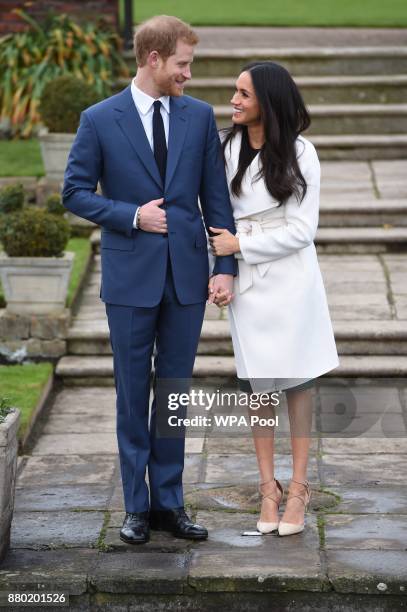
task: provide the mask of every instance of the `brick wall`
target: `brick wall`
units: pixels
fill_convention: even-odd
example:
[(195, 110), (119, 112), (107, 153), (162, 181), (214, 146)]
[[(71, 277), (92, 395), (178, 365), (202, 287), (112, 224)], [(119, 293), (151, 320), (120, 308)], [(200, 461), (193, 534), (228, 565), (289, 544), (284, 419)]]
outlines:
[(48, 12), (52, 10), (57, 13), (66, 13), (75, 18), (79, 21), (84, 20), (95, 21), (101, 16), (115, 27), (118, 27), (118, 0), (35, 0), (30, 2), (26, 2), (19, 0), (0, 0), (0, 35), (24, 30), (26, 26), (24, 22), (11, 12), (15, 8), (22, 8), (29, 14), (39, 18)]

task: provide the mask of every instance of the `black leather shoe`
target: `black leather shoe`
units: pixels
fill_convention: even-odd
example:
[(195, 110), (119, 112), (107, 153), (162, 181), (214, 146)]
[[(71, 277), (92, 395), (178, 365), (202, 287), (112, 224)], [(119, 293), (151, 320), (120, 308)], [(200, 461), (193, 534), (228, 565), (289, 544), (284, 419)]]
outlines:
[(183, 507), (166, 510), (150, 510), (150, 528), (153, 530), (158, 530), (167, 531), (173, 534), (175, 537), (194, 540), (205, 540), (208, 536), (208, 532), (206, 528), (192, 522), (186, 513)]
[(149, 527), (149, 511), (133, 513), (126, 513), (122, 528), (120, 531), (120, 539), (129, 544), (142, 544), (148, 542), (150, 538)]

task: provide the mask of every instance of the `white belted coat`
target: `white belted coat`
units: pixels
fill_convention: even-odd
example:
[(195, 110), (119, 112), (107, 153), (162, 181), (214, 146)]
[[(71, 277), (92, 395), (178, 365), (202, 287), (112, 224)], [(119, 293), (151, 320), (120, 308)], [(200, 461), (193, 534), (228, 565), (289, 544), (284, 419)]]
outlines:
[[(317, 230), (319, 210), (320, 166), (314, 146), (305, 138), (299, 137), (296, 143), (298, 163), (307, 184), (307, 193), (301, 204), (293, 195), (280, 207), (267, 190), (263, 180), (251, 181), (259, 169), (259, 154), (254, 158), (242, 181), (242, 193), (238, 198), (230, 194), (241, 252), (237, 254), (239, 271), (234, 283), (234, 299), (229, 307), (229, 316), (238, 377), (250, 380), (254, 391), (267, 391), (292, 387), (321, 375), (337, 367), (339, 362), (322, 278), (313, 241)], [(237, 134), (226, 148), (226, 169), (229, 187), (238, 165), (241, 135)]]

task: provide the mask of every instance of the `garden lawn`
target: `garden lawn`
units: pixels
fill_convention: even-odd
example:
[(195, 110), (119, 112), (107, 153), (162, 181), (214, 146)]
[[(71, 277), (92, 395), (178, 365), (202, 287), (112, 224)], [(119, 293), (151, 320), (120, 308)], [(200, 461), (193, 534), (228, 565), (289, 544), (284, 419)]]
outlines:
[(0, 140), (0, 177), (18, 176), (29, 176), (40, 177), (44, 175), (44, 171), (39, 142), (34, 138), (29, 140)]
[[(70, 239), (66, 247), (66, 251), (74, 252), (75, 256), (71, 275), (68, 290), (66, 305), (70, 306), (78, 288), (79, 284), (86, 269), (91, 252), (91, 247), (90, 240), (87, 238), (75, 237)], [(0, 283), (0, 307), (4, 307), (5, 301), (2, 288)]]
[[(133, 16), (136, 24), (156, 14), (169, 14), (174, 15), (195, 25), (232, 26), (237, 25), (280, 26), (329, 26), (386, 27), (390, 26), (399, 27), (407, 27), (407, 0), (314, 0), (310, 1), (304, 0), (253, 0), (249, 2), (241, 0), (171, 0), (157, 0), (153, 3), (142, 0), (133, 0)], [(122, 18), (123, 12), (124, 0), (121, 0), (120, 13)]]
[(75, 256), (68, 289), (67, 300), (67, 306), (69, 307), (72, 303), (72, 302), (87, 266), (89, 258), (91, 254), (91, 244), (88, 238), (75, 237), (70, 239), (65, 250), (70, 251), (75, 253)]
[(21, 413), (18, 435), (19, 440), (22, 440), (29, 424), (31, 420), (32, 414), (38, 403), (47, 382), (52, 374), (53, 368), (52, 363), (41, 363), (37, 364), (0, 366), (0, 398), (7, 398), (10, 406), (20, 409)]

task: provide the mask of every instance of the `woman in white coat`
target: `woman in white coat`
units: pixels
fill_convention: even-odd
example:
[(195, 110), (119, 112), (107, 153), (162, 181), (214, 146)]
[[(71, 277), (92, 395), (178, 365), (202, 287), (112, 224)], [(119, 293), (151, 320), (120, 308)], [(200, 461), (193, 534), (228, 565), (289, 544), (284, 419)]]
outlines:
[(313, 241), (317, 230), (319, 210), (320, 166), (314, 146), (299, 134), (310, 126), (310, 119), (300, 94), (292, 78), (284, 68), (272, 62), (253, 62), (244, 68), (236, 83), (236, 91), (231, 101), (233, 108), (233, 127), (224, 133), (223, 148), (230, 193), (237, 231), (236, 236), (224, 229), (212, 228), (210, 241), (213, 253), (220, 256), (234, 254), (238, 260), (239, 272), (234, 283), (233, 294), (212, 294), (210, 299), (220, 306), (229, 304), (229, 316), (238, 377), (242, 381), (243, 389), (256, 393), (286, 390), (291, 436), (293, 471), (283, 516), (279, 521), (278, 508), (283, 496), (283, 488), (274, 475), (274, 429), (253, 429), (254, 439), (260, 475), (261, 513), (256, 528), (263, 533), (277, 531), (281, 536), (297, 533), (304, 529), (304, 517), (312, 493), (306, 480), (312, 416), (312, 385), (316, 378), (338, 366), (338, 357), (322, 278)]

